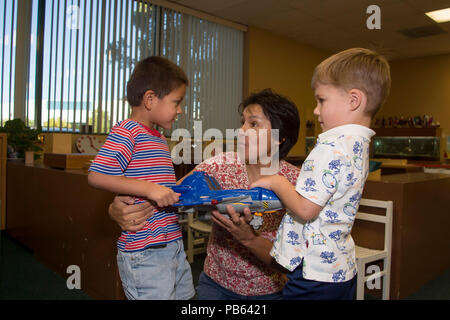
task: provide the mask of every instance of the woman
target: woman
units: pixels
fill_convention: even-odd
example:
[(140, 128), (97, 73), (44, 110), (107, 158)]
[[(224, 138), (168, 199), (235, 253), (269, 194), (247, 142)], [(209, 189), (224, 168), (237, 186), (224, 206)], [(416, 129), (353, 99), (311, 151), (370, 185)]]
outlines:
[[(284, 209), (274, 213), (263, 214), (263, 223), (256, 233), (249, 224), (252, 217), (248, 209), (243, 216), (239, 216), (232, 208), (228, 207), (231, 220), (217, 212), (213, 212), (213, 224), (203, 271), (200, 276), (197, 291), (197, 299), (280, 299), (285, 280), (283, 273), (276, 268), (277, 264), (273, 260), (269, 253), (276, 236), (278, 227), (284, 214)], [(299, 119), (297, 108), (291, 101), (273, 92), (269, 88), (247, 97), (241, 105), (243, 142), (241, 157), (244, 161), (234, 152), (223, 153), (203, 161), (194, 170), (203, 171), (214, 177), (223, 189), (249, 188), (250, 184), (260, 178), (263, 170), (274, 165), (273, 161), (284, 158), (298, 139)], [(110, 206), (110, 216), (126, 231), (136, 231), (151, 213), (152, 209), (149, 205), (124, 206), (124, 198), (116, 198)], [(295, 185), (300, 170), (282, 159), (278, 165), (278, 174), (283, 175)], [(276, 153), (269, 164), (254, 156), (262, 149), (269, 154)], [(272, 137), (277, 137), (274, 130), (278, 130), (278, 153), (273, 149)], [(250, 133), (256, 133), (257, 143), (251, 143)]]

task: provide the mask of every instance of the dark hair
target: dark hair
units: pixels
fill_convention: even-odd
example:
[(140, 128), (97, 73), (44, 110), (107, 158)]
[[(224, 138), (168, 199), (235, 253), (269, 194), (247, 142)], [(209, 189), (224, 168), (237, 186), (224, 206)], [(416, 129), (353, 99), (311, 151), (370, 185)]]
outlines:
[(239, 106), (239, 111), (241, 114), (248, 105), (256, 104), (261, 106), (266, 117), (270, 120), (272, 129), (278, 129), (280, 142), (279, 151), (279, 159), (285, 158), (291, 149), (297, 142), (300, 126), (300, 120), (297, 107), (291, 100), (274, 92), (270, 89), (265, 89), (259, 92), (254, 93), (247, 97)]
[(189, 82), (185, 73), (179, 66), (165, 58), (157, 56), (151, 56), (139, 62), (133, 71), (127, 83), (127, 99), (131, 106), (139, 106), (146, 91), (151, 90), (161, 99), (175, 89), (183, 84), (187, 86)]

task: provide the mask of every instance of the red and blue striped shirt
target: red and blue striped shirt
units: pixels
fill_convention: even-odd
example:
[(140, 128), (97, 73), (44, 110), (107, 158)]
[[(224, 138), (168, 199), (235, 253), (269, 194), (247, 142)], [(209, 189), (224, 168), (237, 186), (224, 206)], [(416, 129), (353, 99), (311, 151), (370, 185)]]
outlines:
[[(158, 131), (149, 128), (133, 120), (128, 119), (119, 122), (114, 126), (92, 164), (89, 170), (105, 174), (143, 180), (169, 187), (174, 186), (176, 182), (174, 169), (169, 148), (165, 139)], [(144, 228), (136, 232), (127, 232), (123, 231), (117, 242), (118, 249), (125, 252), (140, 251), (152, 246), (162, 245), (183, 238), (176, 213), (167, 209), (157, 208), (153, 216), (148, 219)], [(143, 203), (147, 199), (135, 197), (135, 204)]]

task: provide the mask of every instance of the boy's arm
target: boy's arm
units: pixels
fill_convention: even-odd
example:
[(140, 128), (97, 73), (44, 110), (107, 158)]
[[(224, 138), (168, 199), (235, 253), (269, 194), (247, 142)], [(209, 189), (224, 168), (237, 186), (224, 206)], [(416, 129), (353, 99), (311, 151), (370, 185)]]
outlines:
[(120, 194), (127, 194), (141, 197), (145, 197), (156, 202), (159, 207), (165, 207), (177, 202), (179, 198), (179, 194), (174, 192), (172, 189), (153, 183), (146, 181), (129, 178), (122, 176), (115, 176), (103, 174), (95, 171), (90, 171), (88, 177), (88, 181), (91, 186)]
[(307, 221), (314, 220), (319, 214), (323, 207), (318, 205), (299, 194), (291, 182), (284, 177), (279, 175), (274, 175), (261, 178), (252, 184), (250, 188), (259, 187), (269, 189), (275, 192), (285, 207), (302, 220)]

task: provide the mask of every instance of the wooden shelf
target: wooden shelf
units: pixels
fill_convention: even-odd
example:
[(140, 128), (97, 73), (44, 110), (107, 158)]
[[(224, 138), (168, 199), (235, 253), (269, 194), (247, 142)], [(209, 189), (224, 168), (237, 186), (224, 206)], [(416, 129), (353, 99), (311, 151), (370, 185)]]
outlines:
[(420, 136), (441, 137), (442, 128), (438, 127), (433, 127), (431, 128), (372, 128), (376, 133), (376, 137), (385, 136), (400, 136), (404, 137), (413, 136)]

